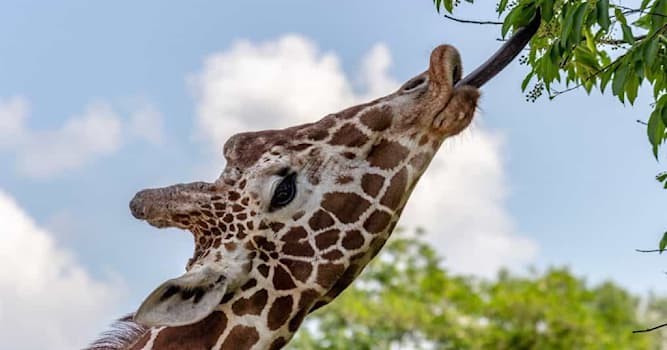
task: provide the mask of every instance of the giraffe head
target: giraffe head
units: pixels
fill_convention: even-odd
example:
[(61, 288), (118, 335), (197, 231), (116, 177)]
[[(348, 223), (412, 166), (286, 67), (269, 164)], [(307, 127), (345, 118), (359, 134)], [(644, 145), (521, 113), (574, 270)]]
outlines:
[(222, 175), (213, 183), (198, 182), (140, 191), (130, 203), (132, 214), (156, 227), (176, 227), (191, 231), (195, 240), (195, 250), (183, 276), (166, 281), (147, 298), (136, 314), (137, 321), (146, 325), (177, 326), (197, 322), (214, 311), (225, 297), (250, 284), (265, 286), (267, 291), (309, 290), (312, 295), (310, 304), (341, 291), (380, 248), (393, 228), (411, 191), (443, 140), (462, 131), (472, 120), (479, 95), (477, 88), (469, 86), (454, 87), (463, 74), (459, 53), (452, 47), (443, 45), (432, 51), (428, 70), (405, 83), (399, 90), (385, 97), (326, 116), (317, 122), (284, 129), (244, 133), (232, 136), (225, 144), (224, 153), (227, 163)]

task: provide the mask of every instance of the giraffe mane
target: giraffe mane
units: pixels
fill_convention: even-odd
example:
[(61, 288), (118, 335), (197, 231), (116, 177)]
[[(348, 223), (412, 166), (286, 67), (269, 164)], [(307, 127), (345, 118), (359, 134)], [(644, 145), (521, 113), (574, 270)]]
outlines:
[(99, 338), (82, 350), (120, 350), (128, 347), (140, 339), (150, 328), (134, 322), (133, 318), (134, 314), (129, 314), (117, 320), (111, 325), (111, 329), (103, 332)]

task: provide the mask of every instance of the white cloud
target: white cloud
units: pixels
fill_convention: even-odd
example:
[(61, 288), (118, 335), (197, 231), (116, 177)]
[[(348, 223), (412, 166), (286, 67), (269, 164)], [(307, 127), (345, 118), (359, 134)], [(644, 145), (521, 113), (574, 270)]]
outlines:
[(28, 102), (23, 97), (15, 96), (4, 101), (0, 98), (0, 149), (14, 145), (24, 137), (24, 123), (28, 113)]
[[(211, 55), (205, 60), (203, 72), (191, 79), (197, 99), (197, 122), (198, 134), (212, 145), (216, 150), (220, 150), (228, 137), (240, 131), (245, 131), (283, 127), (299, 123), (305, 123), (358, 102), (361, 96), (355, 94), (349, 81), (342, 70), (338, 57), (332, 53), (321, 53), (312, 42), (298, 35), (287, 35), (277, 40), (257, 45), (247, 41), (239, 41), (228, 51)], [(396, 83), (384, 74), (390, 60), (386, 47), (378, 45), (371, 52), (367, 59), (377, 58), (382, 61), (379, 66), (366, 65), (373, 69), (364, 70), (364, 84), (372, 89), (395, 87)]]
[(17, 168), (23, 173), (32, 177), (43, 178), (59, 174), (67, 170), (80, 167), (97, 157), (112, 154), (120, 148), (121, 142), (121, 123), (119, 118), (109, 105), (104, 103), (98, 103), (88, 106), (82, 115), (70, 118), (60, 129), (44, 131), (33, 131), (17, 153)]
[(445, 142), (415, 189), (405, 209), (399, 225), (407, 228), (424, 228), (427, 233), (426, 239), (446, 258), (445, 265), (451, 270), (464, 273), (473, 273), (492, 278), (500, 266), (514, 268), (521, 267), (530, 262), (536, 257), (538, 247), (535, 241), (515, 234), (513, 221), (505, 206), (505, 200), (508, 190), (505, 182), (502, 158), (502, 139), (499, 135), (479, 128)]
[(107, 321), (106, 315), (116, 311), (114, 306), (122, 294), (124, 289), (119, 281), (102, 281), (94, 279), (82, 268), (68, 252), (57, 245), (50, 233), (40, 227), (22, 210), (11, 196), (0, 190), (0, 220), (2, 227), (0, 235), (0, 285), (0, 337), (6, 349), (67, 349), (80, 348), (92, 340)]
[(130, 128), (133, 134), (137, 137), (145, 140), (151, 144), (156, 145), (161, 145), (164, 140), (164, 130), (162, 114), (152, 105), (144, 105), (132, 113), (130, 123)]
[[(335, 54), (322, 52), (310, 41), (298, 35), (287, 35), (275, 41), (256, 44), (246, 41), (239, 41), (227, 51), (213, 54), (206, 59), (201, 73), (191, 79), (197, 98), (197, 133), (217, 152), (229, 136), (240, 131), (287, 127), (295, 124), (314, 121), (326, 114), (391, 92), (399, 84), (387, 73), (392, 59), (386, 46), (379, 44), (372, 48), (363, 59), (357, 82), (367, 89), (362, 94), (353, 90), (351, 80), (345, 75)], [(503, 203), (507, 191), (501, 154), (502, 144), (499, 135), (480, 129), (470, 135), (458, 138), (443, 147), (416, 189), (402, 219), (403, 226), (421, 226), (428, 231), (428, 238), (446, 258), (447, 266), (454, 270), (488, 275), (493, 273), (501, 266), (517, 266), (529, 262), (535, 257), (537, 246), (533, 241), (516, 235), (511, 218)]]
[[(87, 106), (82, 114), (73, 116), (66, 120), (61, 127), (49, 130), (31, 130), (26, 124), (28, 109), (28, 101), (22, 97), (13, 97), (4, 101), (0, 99), (0, 149), (14, 151), (17, 170), (24, 175), (35, 178), (47, 178), (60, 175), (68, 171), (80, 168), (100, 157), (112, 155), (122, 147), (126, 127), (123, 120), (112, 108), (110, 104), (103, 102), (93, 103)], [(145, 106), (131, 113), (129, 129), (136, 137), (158, 145), (162, 140), (162, 116), (153, 106)]]

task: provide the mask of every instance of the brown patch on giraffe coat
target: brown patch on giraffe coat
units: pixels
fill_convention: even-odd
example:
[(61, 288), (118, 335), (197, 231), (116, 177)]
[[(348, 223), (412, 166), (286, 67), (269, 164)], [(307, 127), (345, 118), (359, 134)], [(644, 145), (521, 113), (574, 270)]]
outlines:
[(269, 266), (265, 264), (261, 264), (258, 266), (258, 270), (263, 277), (268, 277), (269, 271)]
[(263, 289), (246, 298), (241, 298), (236, 301), (232, 304), (232, 310), (236, 315), (241, 316), (248, 314), (253, 315), (259, 315), (264, 308), (268, 299), (268, 292)]
[(331, 193), (326, 193), (322, 202), (322, 207), (337, 217), (339, 221), (346, 224), (356, 222), (359, 218), (370, 206), (370, 202), (355, 193), (337, 192), (333, 192)]
[(280, 259), (280, 262), (285, 265), (296, 279), (302, 282), (306, 282), (312, 271), (312, 267), (311, 263), (306, 262), (292, 259)]
[(330, 300), (334, 299), (352, 283), (356, 278), (364, 267), (364, 265), (351, 264), (343, 273), (340, 277), (327, 293), (325, 297)]
[(318, 264), (317, 275), (317, 283), (326, 289), (330, 288), (340, 277), (344, 271), (344, 265), (340, 264), (328, 263)]
[[(238, 325), (232, 328), (230, 332), (223, 343), (220, 350), (249, 350), (258, 342), (259, 338), (259, 334), (257, 330), (253, 327), (246, 326), (242, 325)], [(191, 349), (189, 348), (181, 348), (184, 349)]]
[(296, 256), (302, 256), (309, 257), (314, 255), (314, 250), (311, 245), (307, 240), (303, 242), (285, 242), (282, 248), (282, 252), (289, 255)]
[[(185, 349), (198, 350), (209, 350), (215, 345), (219, 336), (227, 325), (227, 318), (225, 314), (216, 310), (203, 320), (195, 324), (177, 327), (172, 327), (162, 330), (156, 338), (153, 347), (154, 349), (177, 350)], [(141, 349), (136, 347), (134, 349)]]
[(316, 247), (321, 250), (323, 250), (331, 246), (336, 244), (340, 235), (340, 231), (336, 229), (332, 229), (319, 234), (315, 238)]
[(336, 131), (329, 142), (329, 144), (334, 145), (340, 145), (350, 147), (359, 147), (365, 144), (369, 139), (365, 134), (358, 129), (355, 125), (351, 123), (347, 123), (342, 126), (338, 131)]
[(300, 296), (298, 306), (298, 310), (294, 317), (289, 321), (288, 328), (290, 332), (297, 332), (298, 328), (307, 314), (309, 313), (314, 302), (320, 295), (318, 292), (313, 289), (308, 289), (303, 292)]
[(340, 259), (342, 256), (343, 258), (343, 253), (339, 250), (337, 249), (335, 249), (321, 256), (325, 259), (330, 261), (334, 261)]
[(257, 247), (266, 251), (272, 251), (276, 249), (275, 244), (267, 239), (266, 237), (262, 236), (254, 236), (253, 239)]
[(392, 122), (392, 116), (389, 107), (386, 106), (384, 107), (368, 109), (360, 118), (361, 122), (365, 125), (370, 129), (374, 131), (383, 131), (390, 127)]
[(297, 242), (302, 239), (306, 238), (308, 234), (306, 230), (303, 227), (299, 226), (295, 226), (297, 227), (292, 227), (288, 232), (281, 237), (281, 240), (285, 242)]
[(363, 227), (365, 228), (367, 232), (372, 233), (378, 233), (382, 232), (387, 226), (391, 220), (391, 215), (384, 211), (376, 210), (368, 217), (364, 223)]
[(352, 250), (360, 248), (364, 243), (364, 236), (357, 230), (352, 230), (346, 232), (344, 237), (342, 241), (342, 245), (345, 249)]
[(395, 211), (399, 206), (403, 198), (406, 191), (407, 182), (408, 178), (408, 171), (404, 166), (399, 172), (394, 175), (390, 182), (389, 186), (386, 191), (380, 202), (382, 204)]
[(287, 340), (284, 339), (286, 338), (280, 337), (279, 337), (272, 342), (268, 350), (278, 350), (285, 346), (287, 344)]
[(274, 266), (273, 284), (275, 289), (280, 290), (289, 290), (295, 288), (296, 286), (290, 274), (289, 274), (281, 265)]
[(381, 190), (384, 183), (384, 177), (380, 175), (376, 174), (364, 174), (362, 178), (361, 184), (363, 191), (371, 196), (375, 197)]
[(269, 226), (272, 230), (275, 233), (279, 232), (285, 225), (283, 223), (273, 222), (269, 224)]
[(285, 324), (289, 318), (291, 314), (293, 303), (293, 298), (289, 295), (276, 298), (272, 304), (268, 314), (267, 321), (267, 325), (270, 330), (275, 330), (279, 328)]
[(331, 226), (335, 223), (333, 219), (330, 214), (325, 211), (320, 209), (314, 213), (308, 221), (309, 226), (315, 231), (326, 228)]
[(370, 149), (367, 159), (371, 166), (378, 167), (382, 169), (392, 169), (399, 165), (409, 153), (408, 149), (396, 141), (389, 141), (384, 139)]
[(249, 280), (241, 287), (242, 292), (243, 291), (246, 291), (256, 286), (257, 284), (257, 280), (253, 278)]

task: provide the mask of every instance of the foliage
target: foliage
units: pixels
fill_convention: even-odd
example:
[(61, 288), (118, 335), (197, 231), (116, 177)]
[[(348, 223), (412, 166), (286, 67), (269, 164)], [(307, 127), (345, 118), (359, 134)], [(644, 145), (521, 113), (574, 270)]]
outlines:
[[(499, 0), (495, 9), (499, 16), (504, 16), (500, 30), (503, 37), (528, 23), (539, 10), (542, 18), (540, 30), (531, 41), (529, 50), (521, 62), (529, 66), (530, 70), (521, 84), (522, 90), (527, 91), (527, 99), (533, 101), (542, 96), (545, 91), (550, 99), (577, 88), (582, 88), (589, 93), (595, 88), (602, 93), (609, 91), (623, 103), (635, 104), (642, 83), (652, 87), (652, 111), (646, 123), (647, 136), (654, 156), (658, 159), (659, 148), (667, 139), (666, 127), (667, 123), (667, 0), (638, 0), (635, 7), (627, 7), (625, 2), (613, 3), (607, 0)], [(433, 0), (437, 10), (452, 13), (461, 0)], [(657, 175), (657, 179), (667, 190), (667, 173)], [(667, 240), (667, 231), (660, 242), (660, 251), (664, 250)], [(471, 4), (475, 0), (465, 0)]]
[[(400, 235), (393, 238), (350, 288), (331, 304), (315, 312), (297, 334), (289, 348), (308, 350), (333, 349), (385, 349), (400, 348), (431, 349), (658, 349), (658, 334), (634, 335), (630, 331), (641, 327), (637, 319), (638, 301), (626, 291), (610, 282), (591, 287), (565, 269), (551, 269), (541, 274), (535, 272), (523, 277), (501, 272), (496, 280), (490, 281), (452, 275), (442, 268), (440, 260), (432, 248), (418, 238), (410, 238)], [(656, 298), (653, 302), (667, 304), (664, 299)]]

